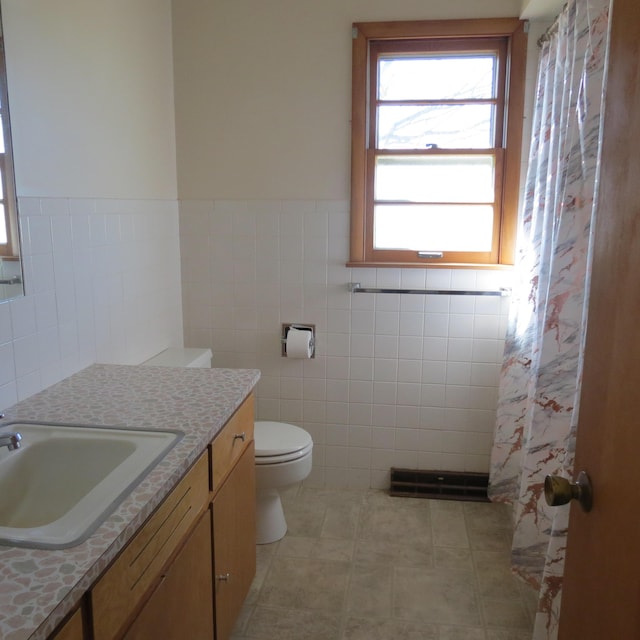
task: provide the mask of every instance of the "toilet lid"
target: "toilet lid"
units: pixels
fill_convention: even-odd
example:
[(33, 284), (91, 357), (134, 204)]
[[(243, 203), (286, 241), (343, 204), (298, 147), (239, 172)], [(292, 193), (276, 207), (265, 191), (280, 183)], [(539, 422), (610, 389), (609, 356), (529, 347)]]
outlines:
[(310, 449), (313, 443), (310, 435), (304, 430), (297, 426), (281, 422), (261, 421), (256, 421), (255, 426), (254, 438), (255, 442), (255, 453), (256, 457), (260, 457), (287, 456), (293, 453), (298, 453)]

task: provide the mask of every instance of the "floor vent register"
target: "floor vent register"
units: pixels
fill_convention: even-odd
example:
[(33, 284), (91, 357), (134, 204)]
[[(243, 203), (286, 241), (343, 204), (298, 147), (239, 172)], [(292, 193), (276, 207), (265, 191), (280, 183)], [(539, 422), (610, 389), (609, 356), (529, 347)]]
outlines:
[(489, 475), (485, 473), (440, 471), (407, 469), (391, 467), (390, 496), (396, 496), (437, 499), (488, 502), (487, 491)]

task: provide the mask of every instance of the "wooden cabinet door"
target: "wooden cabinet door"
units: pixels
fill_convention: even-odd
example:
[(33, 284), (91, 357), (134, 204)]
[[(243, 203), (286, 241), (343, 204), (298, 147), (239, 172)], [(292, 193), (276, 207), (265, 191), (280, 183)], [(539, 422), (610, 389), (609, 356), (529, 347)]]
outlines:
[(79, 608), (68, 621), (55, 633), (51, 636), (49, 640), (83, 640), (84, 636), (83, 629), (82, 612)]
[(252, 441), (241, 456), (237, 464), (220, 488), (213, 501), (213, 522), (216, 640), (227, 640), (230, 636), (254, 577), (256, 566), (255, 480), (254, 444)]
[(211, 534), (211, 511), (206, 511), (162, 577), (157, 587), (125, 635), (123, 640), (150, 640), (156, 638), (166, 640), (205, 640), (214, 639)]

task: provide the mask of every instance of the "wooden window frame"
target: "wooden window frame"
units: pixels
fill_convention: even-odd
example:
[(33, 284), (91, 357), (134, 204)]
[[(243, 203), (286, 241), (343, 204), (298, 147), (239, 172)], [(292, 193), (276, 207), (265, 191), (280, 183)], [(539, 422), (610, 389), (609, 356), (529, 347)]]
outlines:
[(0, 204), (4, 206), (5, 223), (7, 228), (7, 244), (0, 244), (0, 258), (7, 260), (18, 260), (20, 247), (17, 206), (17, 198), (14, 173), (13, 153), (9, 109), (9, 102), (7, 84), (7, 75), (4, 44), (0, 17), (0, 113), (2, 121), (2, 131), (5, 148), (4, 153), (0, 153), (0, 179), (2, 191), (0, 199)]
[[(360, 23), (353, 23), (352, 64), (352, 135), (351, 158), (351, 229), (350, 260), (346, 265), (353, 267), (478, 267), (495, 268), (514, 265), (520, 184), (520, 177), (527, 39), (524, 22), (517, 18), (498, 18), (497, 19)], [(417, 251), (401, 250), (374, 250), (373, 245), (373, 176), (375, 137), (375, 124), (370, 117), (370, 103), (375, 100), (375, 87), (371, 86), (372, 50), (388, 41), (426, 41), (438, 48), (452, 48), (455, 43), (471, 39), (503, 41), (506, 53), (505, 82), (504, 108), (502, 134), (498, 133), (495, 144), (497, 213), (494, 217), (494, 245), (490, 253), (445, 252), (443, 258), (421, 258)]]

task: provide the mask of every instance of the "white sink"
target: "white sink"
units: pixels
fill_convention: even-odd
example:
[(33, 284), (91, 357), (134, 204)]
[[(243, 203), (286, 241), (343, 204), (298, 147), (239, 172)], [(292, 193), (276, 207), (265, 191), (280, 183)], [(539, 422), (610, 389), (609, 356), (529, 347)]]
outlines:
[(64, 548), (78, 544), (87, 538), (179, 440), (184, 435), (177, 431), (150, 431), (122, 428), (18, 422), (0, 426), (0, 435), (16, 431), (21, 434), (20, 448), (11, 451), (6, 447), (0, 447), (0, 544), (41, 548)]

